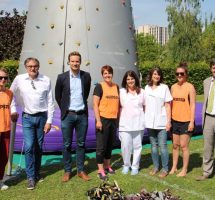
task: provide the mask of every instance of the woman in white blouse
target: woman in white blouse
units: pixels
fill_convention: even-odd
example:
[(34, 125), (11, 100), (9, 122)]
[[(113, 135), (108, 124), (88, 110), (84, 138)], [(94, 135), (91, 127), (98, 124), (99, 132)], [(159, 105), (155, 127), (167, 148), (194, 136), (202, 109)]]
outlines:
[(172, 101), (172, 97), (169, 89), (167, 85), (163, 84), (163, 77), (161, 69), (159, 67), (155, 67), (149, 72), (148, 79), (148, 83), (145, 88), (145, 126), (147, 129), (149, 135), (151, 146), (151, 154), (154, 167), (150, 173), (152, 175), (156, 175), (159, 171), (159, 147), (160, 149), (162, 168), (161, 172), (159, 175), (160, 178), (163, 178), (168, 175), (168, 167), (169, 155), (167, 147), (167, 133), (170, 129), (171, 125), (171, 111), (170, 102)]
[[(142, 148), (142, 139), (144, 128), (144, 90), (140, 86), (140, 82), (138, 77), (134, 71), (127, 71), (123, 77), (122, 86), (120, 90), (120, 100), (121, 108), (119, 126), (119, 137), (121, 141), (121, 148), (123, 160), (124, 163), (122, 173), (126, 175), (131, 167), (131, 175), (135, 175), (138, 174)], [(131, 155), (133, 152), (133, 160), (131, 164)]]

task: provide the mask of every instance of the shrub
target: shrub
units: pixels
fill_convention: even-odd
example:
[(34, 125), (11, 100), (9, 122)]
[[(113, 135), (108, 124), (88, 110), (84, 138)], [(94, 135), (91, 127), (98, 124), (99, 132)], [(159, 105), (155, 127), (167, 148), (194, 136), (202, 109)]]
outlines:
[(19, 61), (15, 60), (6, 60), (2, 62), (0, 62), (0, 67), (3, 67), (7, 69), (9, 74), (9, 83), (10, 81), (9, 86), (10, 84), (14, 79), (17, 74), (19, 65)]
[[(209, 68), (209, 65), (203, 62), (198, 62), (200, 63), (191, 63), (188, 68), (189, 76), (188, 81), (192, 83), (194, 86), (196, 90), (197, 94), (203, 94), (203, 80), (211, 75)], [(175, 72), (176, 66), (177, 65), (167, 66), (163, 65), (163, 66), (160, 65), (161, 68), (163, 72), (164, 77), (164, 81), (169, 87), (176, 82)], [(142, 64), (139, 68), (140, 73), (141, 71), (142, 77), (142, 86), (145, 87), (146, 83), (146, 78), (150, 70), (153, 66), (158, 65), (154, 62), (145, 62), (143, 66)]]

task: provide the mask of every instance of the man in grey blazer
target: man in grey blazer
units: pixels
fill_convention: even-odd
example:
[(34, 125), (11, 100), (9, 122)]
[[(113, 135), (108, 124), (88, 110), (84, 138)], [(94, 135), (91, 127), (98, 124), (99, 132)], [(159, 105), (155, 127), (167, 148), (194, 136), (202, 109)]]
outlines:
[(215, 133), (215, 58), (213, 58), (210, 63), (210, 68), (212, 75), (212, 76), (204, 80), (204, 101), (202, 113), (202, 122), (203, 128), (204, 142), (203, 163), (203, 172), (202, 176), (197, 177), (196, 180), (199, 181), (205, 180), (211, 177), (213, 173), (214, 163), (214, 149), (215, 139), (214, 141)]
[(70, 70), (58, 75), (55, 88), (55, 98), (60, 108), (61, 112), (61, 123), (63, 138), (63, 154), (64, 170), (65, 172), (62, 181), (67, 182), (71, 177), (71, 147), (73, 134), (73, 130), (75, 129), (76, 137), (76, 155), (77, 171), (77, 175), (84, 180), (87, 181), (91, 178), (84, 172), (85, 148), (85, 144), (86, 136), (88, 125), (88, 111), (87, 100), (89, 95), (91, 83), (91, 77), (89, 73), (84, 71), (80, 70), (81, 60), (81, 56), (79, 52), (71, 52), (68, 56), (68, 63), (70, 66)]

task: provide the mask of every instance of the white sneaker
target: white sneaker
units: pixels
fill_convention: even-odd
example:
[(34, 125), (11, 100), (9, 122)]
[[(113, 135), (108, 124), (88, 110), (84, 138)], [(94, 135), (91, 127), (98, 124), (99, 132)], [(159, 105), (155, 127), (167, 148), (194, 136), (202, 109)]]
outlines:
[(0, 182), (0, 189), (1, 191), (6, 190), (10, 187), (6, 185), (2, 182)]

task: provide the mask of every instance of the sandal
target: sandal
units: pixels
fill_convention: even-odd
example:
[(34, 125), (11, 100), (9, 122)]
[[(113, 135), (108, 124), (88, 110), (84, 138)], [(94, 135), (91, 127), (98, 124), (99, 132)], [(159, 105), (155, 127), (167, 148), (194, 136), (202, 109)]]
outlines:
[(159, 170), (154, 168), (154, 169), (151, 170), (149, 174), (153, 176), (157, 174), (159, 171)]

